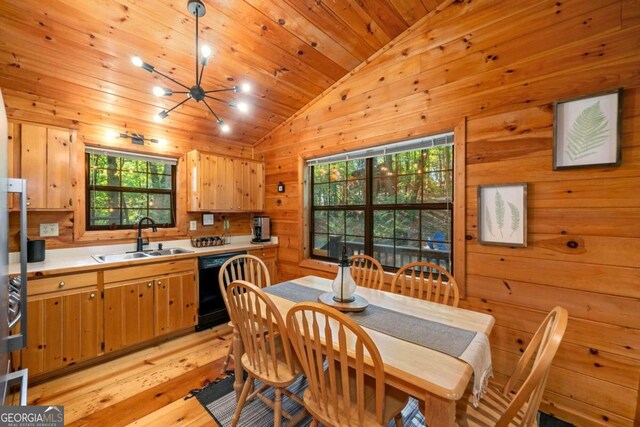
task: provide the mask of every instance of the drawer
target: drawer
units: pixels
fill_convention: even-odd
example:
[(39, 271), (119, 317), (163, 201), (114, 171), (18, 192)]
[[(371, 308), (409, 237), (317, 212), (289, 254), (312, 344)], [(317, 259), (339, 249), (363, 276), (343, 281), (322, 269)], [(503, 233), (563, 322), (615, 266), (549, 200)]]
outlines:
[(104, 271), (104, 283), (108, 283), (134, 280), (144, 278), (155, 277), (170, 274), (182, 272), (194, 271), (196, 266), (196, 261), (192, 258), (153, 264), (144, 264), (137, 266), (116, 268)]
[(273, 247), (271, 248), (265, 248), (258, 250), (249, 251), (248, 253), (255, 256), (259, 257), (261, 259), (276, 259), (277, 257), (277, 248)]
[(88, 273), (84, 273), (60, 276), (36, 279), (32, 279), (28, 281), (28, 295), (35, 295), (52, 292), (98, 285), (98, 281), (97, 272), (92, 272)]

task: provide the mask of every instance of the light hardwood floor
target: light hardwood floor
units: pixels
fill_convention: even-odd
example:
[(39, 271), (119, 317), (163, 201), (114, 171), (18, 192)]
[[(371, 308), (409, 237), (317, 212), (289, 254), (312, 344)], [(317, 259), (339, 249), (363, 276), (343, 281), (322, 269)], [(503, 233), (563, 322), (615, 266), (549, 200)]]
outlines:
[(214, 425), (210, 416), (195, 398), (183, 400), (190, 390), (200, 388), (219, 377), (224, 357), (231, 342), (230, 329), (224, 325), (213, 329), (187, 335), (78, 372), (63, 376), (29, 388), (28, 400), (30, 405), (64, 405), (65, 425), (74, 426), (199, 426)]

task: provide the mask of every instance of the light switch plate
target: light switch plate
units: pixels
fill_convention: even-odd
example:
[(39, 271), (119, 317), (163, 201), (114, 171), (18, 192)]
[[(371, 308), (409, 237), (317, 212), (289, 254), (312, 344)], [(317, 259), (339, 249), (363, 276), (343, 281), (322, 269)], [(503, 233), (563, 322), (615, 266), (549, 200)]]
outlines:
[(202, 214), (202, 222), (203, 226), (207, 226), (214, 225), (214, 214)]
[(40, 237), (52, 237), (59, 236), (59, 227), (58, 223), (44, 223), (39, 225), (40, 229)]
[(189, 224), (189, 230), (191, 231), (195, 231), (197, 228), (197, 221), (190, 221)]

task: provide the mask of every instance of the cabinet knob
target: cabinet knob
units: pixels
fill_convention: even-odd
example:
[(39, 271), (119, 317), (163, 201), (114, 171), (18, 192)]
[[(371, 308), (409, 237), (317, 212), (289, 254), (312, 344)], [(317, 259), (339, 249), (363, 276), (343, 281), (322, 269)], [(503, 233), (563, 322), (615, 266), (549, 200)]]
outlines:
[(147, 287), (152, 287), (152, 282), (149, 282), (147, 285)]
[(158, 285), (162, 285), (162, 281), (160, 279), (158, 282)]
[(65, 282), (64, 281), (60, 281), (58, 286), (61, 288), (65, 286)]
[(30, 199), (27, 199), (26, 204), (26, 206), (30, 206), (31, 204), (31, 203)]
[(96, 295), (93, 291), (90, 295), (90, 299), (94, 299), (96, 296)]

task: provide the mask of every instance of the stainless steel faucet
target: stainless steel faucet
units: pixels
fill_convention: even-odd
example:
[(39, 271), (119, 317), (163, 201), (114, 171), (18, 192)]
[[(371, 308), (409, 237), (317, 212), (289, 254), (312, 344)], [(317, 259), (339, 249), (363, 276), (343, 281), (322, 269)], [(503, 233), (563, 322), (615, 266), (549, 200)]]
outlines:
[(155, 223), (153, 219), (149, 217), (145, 216), (140, 219), (138, 223), (138, 227), (136, 243), (136, 251), (138, 252), (143, 251), (143, 248), (145, 244), (149, 244), (143, 242), (142, 236), (141, 232), (142, 222), (146, 220), (150, 222), (152, 225), (152, 230), (153, 232), (157, 232), (157, 228)]

